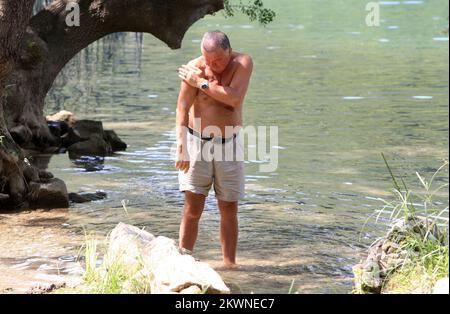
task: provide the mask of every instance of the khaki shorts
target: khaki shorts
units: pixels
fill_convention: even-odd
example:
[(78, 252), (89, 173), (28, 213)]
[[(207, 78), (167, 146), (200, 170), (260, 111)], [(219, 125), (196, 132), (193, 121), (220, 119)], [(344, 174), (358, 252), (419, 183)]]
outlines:
[(181, 192), (188, 191), (207, 196), (213, 184), (215, 193), (217, 199), (225, 201), (233, 202), (241, 200), (245, 197), (245, 183), (243, 149), (243, 143), (241, 133), (234, 138), (227, 139), (227, 143), (222, 143), (221, 139), (204, 140), (187, 132), (187, 144), (190, 162), (190, 167), (187, 173), (179, 170), (179, 188)]

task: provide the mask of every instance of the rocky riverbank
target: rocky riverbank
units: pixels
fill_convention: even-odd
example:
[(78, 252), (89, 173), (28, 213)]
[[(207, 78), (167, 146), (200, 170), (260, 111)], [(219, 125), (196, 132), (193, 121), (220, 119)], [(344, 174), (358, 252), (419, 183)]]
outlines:
[(367, 259), (353, 267), (354, 277), (354, 293), (373, 294), (404, 293), (449, 293), (448, 262), (448, 236), (447, 231), (441, 230), (434, 221), (424, 217), (411, 216), (401, 219), (394, 223), (387, 235), (379, 239), (369, 247)]
[[(10, 198), (11, 193), (5, 191), (0, 193), (0, 209), (26, 209), (41, 208), (45, 209), (69, 207), (71, 202), (78, 203), (101, 199), (107, 197), (106, 193), (99, 191), (93, 193), (81, 192), (68, 192), (64, 181), (54, 177), (47, 169), (52, 155), (68, 152), (69, 157), (76, 165), (84, 167), (88, 171), (95, 171), (102, 168), (105, 156), (111, 155), (115, 152), (126, 150), (127, 144), (121, 140), (114, 130), (105, 130), (101, 121), (87, 120), (77, 120), (71, 111), (62, 111), (46, 117), (48, 127), (54, 139), (52, 146), (48, 147), (43, 151), (37, 150), (33, 143), (34, 139), (28, 129), (19, 125), (11, 129), (10, 133), (16, 143), (21, 146), (25, 156), (25, 166), (23, 172), (24, 179), (28, 186), (22, 190), (28, 190), (24, 200), (19, 204)], [(14, 186), (10, 184), (7, 189), (14, 190)], [(22, 178), (18, 178), (17, 182), (23, 182)]]

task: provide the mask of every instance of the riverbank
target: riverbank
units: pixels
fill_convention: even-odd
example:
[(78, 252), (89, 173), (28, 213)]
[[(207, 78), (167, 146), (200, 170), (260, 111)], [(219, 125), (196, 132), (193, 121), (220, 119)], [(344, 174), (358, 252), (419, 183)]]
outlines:
[[(405, 219), (398, 220), (384, 237), (375, 242), (369, 249), (368, 257), (364, 262), (353, 267), (355, 278), (354, 293), (361, 294), (367, 293), (384, 294), (414, 293), (415, 294), (444, 293), (448, 294), (449, 259), (448, 240), (447, 233), (434, 226), (432, 222), (424, 217), (409, 216)], [(442, 280), (447, 282), (446, 288), (437, 283)]]
[(78, 284), (84, 271), (76, 259), (82, 240), (77, 231), (69, 227), (68, 220), (74, 217), (74, 213), (70, 213), (70, 209), (64, 208), (48, 210), (41, 209), (2, 213), (0, 211), (0, 245), (1, 249), (0, 254), (0, 293), (30, 293), (38, 287), (46, 287), (53, 284), (57, 286), (64, 283), (68, 286)]
[(376, 213), (376, 221), (380, 220), (383, 216), (391, 221), (386, 235), (378, 239), (369, 247), (367, 258), (353, 267), (354, 277), (354, 287), (353, 292), (359, 294), (387, 294), (410, 293), (419, 294), (440, 293), (448, 294), (449, 260), (449, 230), (448, 207), (443, 208), (442, 203), (433, 201), (436, 192), (448, 187), (448, 183), (435, 187), (433, 181), (437, 175), (448, 167), (448, 160), (427, 180), (416, 172), (424, 191), (411, 193), (402, 180), (395, 178), (385, 158), (386, 164), (395, 186), (394, 193), (396, 200), (389, 202), (385, 201), (385, 206)]

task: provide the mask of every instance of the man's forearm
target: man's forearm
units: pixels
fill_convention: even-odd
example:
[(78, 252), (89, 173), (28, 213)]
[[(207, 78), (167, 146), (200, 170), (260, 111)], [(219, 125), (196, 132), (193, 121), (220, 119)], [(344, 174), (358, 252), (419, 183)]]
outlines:
[(231, 87), (222, 86), (217, 83), (217, 81), (209, 82), (209, 88), (201, 90), (207, 95), (221, 103), (225, 104), (228, 107), (232, 107), (233, 109), (240, 105), (242, 101), (239, 91), (236, 90)]
[(184, 143), (186, 139), (186, 134), (187, 128), (189, 124), (189, 111), (181, 106), (178, 106), (176, 110), (176, 135), (177, 143), (180, 144)]

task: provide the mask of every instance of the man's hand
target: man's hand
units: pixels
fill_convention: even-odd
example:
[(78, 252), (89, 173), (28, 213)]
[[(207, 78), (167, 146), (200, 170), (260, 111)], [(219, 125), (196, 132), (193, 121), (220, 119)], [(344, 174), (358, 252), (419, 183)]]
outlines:
[(189, 155), (187, 151), (188, 150), (184, 148), (183, 144), (179, 144), (177, 145), (176, 154), (176, 160), (175, 167), (179, 170), (184, 171), (184, 173), (187, 173), (190, 167)]
[(200, 69), (194, 66), (188, 65), (182, 65), (178, 70), (179, 74), (179, 78), (181, 79), (193, 87), (198, 88), (203, 80), (205, 80), (205, 76), (204, 72)]

